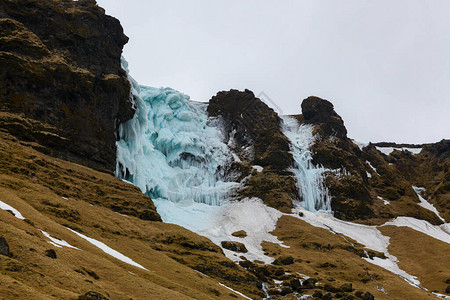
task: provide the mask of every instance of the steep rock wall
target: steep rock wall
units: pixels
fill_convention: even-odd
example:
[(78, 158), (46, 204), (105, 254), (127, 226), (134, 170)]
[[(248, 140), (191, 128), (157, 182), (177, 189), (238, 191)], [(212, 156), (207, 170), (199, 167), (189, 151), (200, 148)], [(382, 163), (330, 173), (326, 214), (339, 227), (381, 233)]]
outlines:
[(124, 34), (119, 21), (107, 15), (93, 0), (75, 1), (55, 1), (3, 0), (0, 4), (0, 127), (23, 140), (38, 143), (39, 150), (55, 156), (109, 171), (114, 171), (116, 158), (115, 133), (119, 124), (128, 120), (133, 116), (134, 112), (130, 98), (130, 86), (125, 73), (120, 64), (122, 49), (128, 39)]

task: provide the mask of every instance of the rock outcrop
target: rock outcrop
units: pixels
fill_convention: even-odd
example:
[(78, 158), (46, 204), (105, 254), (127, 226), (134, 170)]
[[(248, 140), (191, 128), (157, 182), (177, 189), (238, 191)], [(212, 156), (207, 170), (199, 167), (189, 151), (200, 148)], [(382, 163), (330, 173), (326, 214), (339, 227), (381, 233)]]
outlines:
[[(263, 200), (268, 205), (285, 212), (290, 212), (292, 205), (292, 199), (298, 198), (298, 192), (292, 174), (288, 169), (293, 166), (293, 158), (290, 149), (289, 141), (281, 130), (281, 119), (275, 112), (249, 90), (242, 91), (232, 90), (220, 92), (210, 100), (207, 111), (210, 117), (219, 118), (224, 129), (225, 140), (238, 157), (229, 168), (228, 172), (234, 180), (241, 180), (245, 178), (243, 187), (239, 192), (239, 197), (257, 197)], [(251, 167), (260, 166), (263, 171), (259, 172)]]
[(122, 48), (128, 40), (118, 20), (105, 14), (104, 10), (98, 6), (94, 0), (64, 1), (51, 0), (47, 1), (4, 0), (0, 4), (0, 127), (25, 141), (39, 143), (38, 149), (54, 156), (110, 171), (115, 169), (116, 150), (115, 143), (115, 132), (120, 124), (130, 119), (134, 113), (130, 96), (130, 85), (120, 63)]
[(412, 187), (414, 185), (426, 188), (427, 193), (447, 216), (449, 197), (448, 171), (450, 151), (449, 142), (445, 140), (435, 144), (423, 145), (422, 153), (415, 155), (408, 151), (394, 151), (389, 155), (380, 152), (375, 145), (386, 147), (400, 147), (410, 146), (416, 148), (422, 145), (398, 145), (394, 143), (386, 143), (370, 144), (360, 149), (352, 140), (347, 137), (347, 131), (341, 117), (334, 111), (334, 107), (329, 101), (316, 97), (310, 97), (302, 101), (302, 108), (303, 115), (297, 116), (299, 122), (314, 125), (315, 143), (311, 148), (314, 164), (323, 166), (330, 170), (326, 175), (325, 183), (332, 197), (332, 209), (335, 216), (341, 219), (349, 220), (385, 219), (400, 216), (409, 216), (427, 220), (434, 224), (441, 224), (439, 218), (432, 212), (418, 205), (419, 199)]

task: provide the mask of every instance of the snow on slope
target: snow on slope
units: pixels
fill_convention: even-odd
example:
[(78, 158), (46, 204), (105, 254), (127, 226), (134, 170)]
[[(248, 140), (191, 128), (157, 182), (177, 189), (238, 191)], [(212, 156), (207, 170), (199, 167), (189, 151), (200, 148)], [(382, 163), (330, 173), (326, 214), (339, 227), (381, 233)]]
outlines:
[(40, 230), (43, 235), (49, 239), (51, 240), (48, 242), (58, 248), (65, 247), (71, 248), (79, 250), (79, 249), (71, 245), (65, 241), (63, 240), (58, 239), (53, 237), (49, 234), (47, 232)]
[(424, 220), (421, 220), (410, 217), (397, 217), (397, 218), (382, 225), (382, 226), (386, 226), (391, 225), (399, 227), (408, 227), (415, 230), (423, 233), (429, 236), (439, 240), (450, 244), (450, 235), (448, 232), (448, 223), (439, 226), (430, 224), (430, 223)]
[[(246, 247), (248, 251), (247, 253), (237, 253), (223, 248), (223, 250), (226, 256), (235, 261), (242, 260), (238, 257), (243, 256), (252, 261), (256, 260), (260, 260), (266, 263), (271, 263), (274, 259), (265, 255), (262, 249), (261, 242), (266, 241), (282, 245), (284, 244), (268, 232), (275, 230), (278, 219), (284, 214), (279, 211), (264, 204), (256, 198), (242, 200), (238, 202), (227, 202), (220, 206), (213, 206), (200, 203), (192, 203), (189, 205), (185, 205), (165, 200), (155, 200), (154, 202), (164, 222), (177, 224), (210, 239), (211, 241), (220, 246), (222, 241), (235, 241), (243, 243)], [(243, 229), (247, 233), (247, 237), (241, 238), (232, 236), (232, 233)]]
[(121, 261), (131, 265), (145, 270), (148, 271), (146, 268), (139, 264), (134, 261), (128, 257), (111, 248), (105, 244), (99, 241), (92, 238), (90, 238), (78, 232), (66, 227), (66, 228), (80, 237), (84, 239), (95, 246), (100, 249), (104, 252), (108, 254)]
[(421, 206), (423, 206), (422, 207), (431, 211), (436, 214), (439, 218), (439, 219), (445, 223), (445, 221), (440, 215), (438, 211), (434, 206), (434, 205), (425, 200), (421, 195), (422, 194), (420, 193), (425, 191), (425, 188), (420, 187), (412, 186), (418, 197), (419, 197), (420, 203), (417, 204)]
[(23, 220), (25, 219), (21, 213), (18, 210), (11, 206), (1, 201), (0, 202), (0, 209), (8, 211), (11, 211), (16, 218)]
[(395, 150), (404, 151), (408, 151), (414, 154), (418, 154), (421, 152), (422, 148), (415, 148), (397, 147), (398, 148), (392, 147), (382, 147), (376, 146), (376, 149), (385, 154), (385, 155), (389, 155), (391, 153)]
[[(387, 259), (376, 258), (372, 259), (368, 258), (363, 258), (368, 262), (379, 266), (402, 277), (406, 281), (412, 285), (420, 288), (420, 283), (415, 276), (409, 274), (399, 268), (397, 264), (398, 260), (395, 256), (388, 253), (389, 238), (385, 236), (378, 230), (376, 226), (370, 226), (343, 221), (336, 218), (329, 214), (323, 212), (313, 213), (305, 210), (301, 207), (297, 205), (297, 208), (294, 209), (295, 214), (292, 215), (301, 219), (316, 227), (319, 227), (327, 229), (334, 233), (339, 233), (351, 238), (369, 249), (384, 253)], [(300, 211), (303, 216), (299, 217)]]

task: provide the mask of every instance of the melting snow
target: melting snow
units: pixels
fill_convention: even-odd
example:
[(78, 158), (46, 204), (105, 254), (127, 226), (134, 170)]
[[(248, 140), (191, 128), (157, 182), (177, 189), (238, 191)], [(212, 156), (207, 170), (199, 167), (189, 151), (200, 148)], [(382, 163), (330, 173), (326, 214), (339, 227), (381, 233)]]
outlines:
[(390, 203), (390, 201), (386, 200), (380, 196), (377, 196), (377, 198), (383, 201), (384, 205), (389, 205)]
[(426, 190), (424, 188), (413, 186), (412, 186), (418, 197), (419, 197), (420, 203), (417, 204), (421, 206), (423, 206), (422, 207), (431, 211), (436, 214), (439, 218), (439, 219), (445, 223), (445, 221), (440, 215), (436, 208), (435, 208), (433, 204), (430, 203), (423, 198), (420, 193)]
[(62, 247), (66, 247), (75, 249), (79, 250), (80, 249), (73, 246), (66, 242), (66, 241), (55, 238), (50, 236), (47, 232), (40, 230), (43, 235), (49, 239), (50, 239), (50, 241), (49, 243), (55, 246), (60, 248)]
[(237, 294), (246, 299), (250, 299), (250, 300), (252, 299), (239, 292), (219, 282), (218, 283), (218, 284), (224, 287)]
[(377, 171), (371, 164), (370, 162), (366, 160), (366, 162), (377, 175), (380, 176), (380, 175)]
[[(276, 237), (270, 234), (271, 231), (275, 230), (278, 219), (284, 214), (281, 212), (264, 204), (257, 198), (245, 199), (241, 201), (225, 203), (220, 206), (212, 206), (200, 203), (192, 203), (186, 206), (165, 200), (155, 200), (154, 202), (164, 222), (177, 224), (208, 238), (216, 244), (220, 246), (222, 241), (235, 241), (243, 243), (246, 247), (248, 251), (247, 253), (238, 253), (225, 249), (223, 249), (226, 256), (235, 261), (242, 260), (238, 257), (243, 256), (250, 260), (260, 260), (266, 263), (271, 263), (274, 259), (268, 256), (264, 255), (261, 244), (264, 241), (275, 243), (283, 245)], [(241, 238), (232, 236), (232, 233), (243, 229), (247, 233), (247, 237)]]
[(1, 201), (0, 202), (0, 209), (8, 211), (11, 211), (16, 218), (23, 220), (25, 219), (19, 211), (11, 206)]
[(263, 171), (263, 167), (258, 165), (253, 165), (252, 168), (256, 170), (256, 171), (260, 173), (261, 172)]
[[(384, 253), (387, 259), (383, 259), (374, 257), (374, 259), (364, 258), (367, 262), (377, 265), (402, 277), (409, 283), (417, 287), (420, 287), (420, 283), (415, 276), (413, 276), (400, 269), (397, 264), (398, 260), (395, 256), (389, 254), (388, 249), (389, 241), (389, 237), (384, 236), (375, 226), (370, 226), (343, 221), (335, 218), (329, 214), (322, 212), (314, 213), (307, 211), (300, 207), (298, 207), (293, 210), (296, 212), (295, 216), (303, 220), (316, 227), (319, 227), (327, 229), (334, 233), (339, 233), (351, 238), (368, 248), (376, 251)], [(299, 212), (303, 212), (303, 217), (298, 217)]]
[(146, 268), (124, 255), (113, 249), (109, 247), (105, 244), (99, 241), (92, 238), (90, 238), (80, 233), (69, 228), (66, 228), (71, 231), (80, 237), (86, 240), (90, 243), (102, 250), (104, 252), (112, 256), (121, 261), (134, 266), (148, 271)]
[(408, 227), (434, 238), (450, 244), (450, 235), (448, 232), (448, 224), (438, 225), (440, 226), (430, 224), (430, 223), (424, 220), (421, 220), (410, 217), (397, 217), (397, 218), (384, 224), (383, 226), (391, 225), (401, 227)]

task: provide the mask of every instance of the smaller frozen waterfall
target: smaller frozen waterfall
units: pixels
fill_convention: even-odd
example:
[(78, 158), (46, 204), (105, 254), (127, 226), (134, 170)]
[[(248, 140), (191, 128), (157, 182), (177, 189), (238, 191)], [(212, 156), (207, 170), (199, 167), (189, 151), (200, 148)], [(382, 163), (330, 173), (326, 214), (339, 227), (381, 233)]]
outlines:
[(312, 163), (312, 157), (309, 148), (314, 143), (314, 138), (312, 134), (313, 127), (310, 125), (299, 125), (296, 119), (288, 116), (283, 116), (282, 118), (284, 123), (283, 132), (290, 141), (291, 143), (291, 150), (294, 160), (294, 168), (291, 170), (295, 175), (299, 192), (302, 199), (301, 205), (307, 210), (312, 212), (321, 211), (331, 212), (331, 199), (327, 189), (324, 184), (323, 179), (324, 168), (320, 167), (315, 167)]

